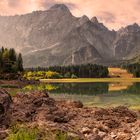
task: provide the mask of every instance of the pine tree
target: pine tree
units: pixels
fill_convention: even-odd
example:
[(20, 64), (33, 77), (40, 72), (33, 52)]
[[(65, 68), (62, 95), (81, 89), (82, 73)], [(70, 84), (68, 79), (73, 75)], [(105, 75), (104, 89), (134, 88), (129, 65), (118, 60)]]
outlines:
[(12, 47), (9, 51), (9, 57), (10, 61), (15, 62), (16, 62), (16, 53), (14, 49)]
[(7, 73), (11, 72), (12, 66), (12, 65), (9, 59), (9, 50), (7, 48), (3, 50), (5, 51), (2, 53), (2, 64), (3, 62), (2, 66), (3, 72), (9, 72)]
[(17, 55), (14, 49), (13, 48), (9, 49), (2, 47), (0, 50), (0, 72), (7, 73), (15, 73), (19, 71), (23, 71), (23, 63), (22, 56), (20, 53), (17, 58)]
[(22, 72), (23, 70), (23, 61), (21, 53), (18, 55), (17, 62), (17, 67), (18, 71)]
[(3, 46), (2, 45), (1, 52), (4, 53), (4, 49), (5, 50)]
[(0, 50), (0, 73), (2, 70), (2, 52)]

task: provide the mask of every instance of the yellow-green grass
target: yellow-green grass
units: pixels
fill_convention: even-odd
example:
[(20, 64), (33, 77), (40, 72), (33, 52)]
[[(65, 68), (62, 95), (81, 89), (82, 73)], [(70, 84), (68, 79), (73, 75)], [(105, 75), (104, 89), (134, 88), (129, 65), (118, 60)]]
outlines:
[(140, 82), (140, 78), (79, 78), (77, 79), (40, 79), (40, 82), (51, 83), (84, 83), (99, 82), (128, 82), (126, 83), (131, 82)]
[(114, 77), (125, 78), (133, 78), (133, 74), (127, 72), (127, 70), (119, 68), (108, 68), (109, 72), (109, 76), (112, 78)]

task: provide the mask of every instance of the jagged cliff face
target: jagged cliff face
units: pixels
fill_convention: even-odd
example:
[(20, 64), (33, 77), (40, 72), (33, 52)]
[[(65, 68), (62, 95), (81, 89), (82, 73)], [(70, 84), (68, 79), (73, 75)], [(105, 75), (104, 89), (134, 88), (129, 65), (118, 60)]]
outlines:
[(117, 33), (117, 35), (114, 42), (115, 54), (116, 60), (117, 58), (120, 59), (130, 59), (134, 57), (139, 54), (140, 54), (140, 28), (138, 24), (132, 24), (134, 25), (130, 25), (125, 28), (120, 29)]
[(57, 4), (52, 7), (46, 11), (39, 11), (24, 15), (18, 16), (0, 17), (0, 45), (11, 48), (12, 47), (21, 52), (22, 52), (24, 60), (24, 65), (27, 67), (43, 66), (56, 65), (68, 65), (72, 64), (93, 63), (104, 63), (109, 61), (119, 59), (117, 60), (127, 59), (134, 56), (140, 49), (140, 27), (136, 24), (132, 25), (120, 30), (117, 32), (108, 30), (101, 22), (100, 24), (95, 16), (90, 20), (85, 16), (78, 18), (74, 17), (66, 6), (61, 4)]

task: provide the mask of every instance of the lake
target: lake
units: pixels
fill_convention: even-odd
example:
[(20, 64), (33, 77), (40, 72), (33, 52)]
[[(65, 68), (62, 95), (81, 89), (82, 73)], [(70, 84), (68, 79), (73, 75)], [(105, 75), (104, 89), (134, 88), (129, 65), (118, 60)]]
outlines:
[(126, 106), (132, 109), (140, 109), (140, 84), (139, 82), (135, 83), (129, 82), (124, 82), (118, 83), (120, 82), (114, 83), (104, 82), (95, 82), (93, 83), (51, 83), (35, 85), (29, 85), (23, 88), (22, 91), (27, 92), (25, 91), (40, 90), (44, 90), (44, 89), (48, 91), (50, 96), (58, 100), (66, 99), (67, 100), (79, 100), (83, 102), (86, 106), (105, 107), (112, 107), (119, 106), (121, 105)]

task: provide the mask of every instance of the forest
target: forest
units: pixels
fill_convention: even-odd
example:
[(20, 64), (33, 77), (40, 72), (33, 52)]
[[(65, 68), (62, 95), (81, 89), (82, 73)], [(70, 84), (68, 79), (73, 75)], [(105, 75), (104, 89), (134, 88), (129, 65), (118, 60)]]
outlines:
[(121, 66), (128, 71), (128, 72), (133, 74), (135, 78), (136, 77), (140, 77), (140, 64), (139, 63), (136, 63), (132, 64), (128, 64)]
[(26, 69), (25, 75), (24, 77), (31, 79), (28, 77), (33, 77), (37, 79), (38, 80), (37, 76), (38, 77), (43, 79), (52, 79), (69, 78), (104, 78), (108, 77), (109, 71), (108, 72), (108, 67), (103, 66), (94, 64), (89, 64), (85, 65), (79, 65), (63, 66), (53, 66), (45, 68), (37, 67), (39, 68), (34, 68)]
[(9, 49), (7, 48), (2, 47), (0, 50), (0, 73), (13, 73), (22, 72), (23, 70), (23, 62), (21, 53), (17, 54), (15, 50), (12, 48)]

